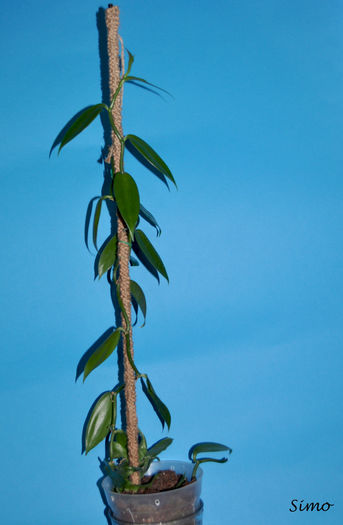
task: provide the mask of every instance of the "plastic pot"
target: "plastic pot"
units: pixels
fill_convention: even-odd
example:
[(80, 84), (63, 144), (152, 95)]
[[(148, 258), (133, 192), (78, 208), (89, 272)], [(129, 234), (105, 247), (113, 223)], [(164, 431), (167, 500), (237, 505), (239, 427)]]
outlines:
[[(131, 523), (140, 524), (160, 524), (167, 523), (174, 525), (201, 525), (202, 521), (202, 509), (203, 505), (200, 497), (202, 477), (202, 469), (198, 468), (196, 481), (183, 487), (166, 491), (149, 494), (124, 494), (113, 492), (113, 486), (110, 478), (106, 477), (102, 480), (101, 484), (110, 510), (110, 514), (113, 524)], [(150, 475), (162, 470), (173, 470), (178, 474), (184, 474), (187, 479), (190, 480), (194, 464), (187, 462), (168, 460), (161, 461), (152, 463), (146, 474)]]

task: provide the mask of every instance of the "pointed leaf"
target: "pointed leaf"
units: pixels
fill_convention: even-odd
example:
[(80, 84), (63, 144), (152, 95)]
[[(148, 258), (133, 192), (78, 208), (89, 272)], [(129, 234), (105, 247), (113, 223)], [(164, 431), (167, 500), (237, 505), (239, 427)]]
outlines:
[(93, 223), (93, 243), (97, 251), (98, 251), (97, 244), (97, 237), (98, 227), (101, 211), (102, 204), (103, 200), (114, 200), (112, 196), (110, 195), (104, 195), (106, 196), (99, 197), (98, 200), (95, 211)]
[(121, 333), (118, 329), (108, 336), (108, 337), (94, 352), (90, 357), (87, 362), (84, 369), (84, 373), (83, 382), (89, 374), (109, 357), (117, 346), (119, 342)]
[(114, 195), (120, 213), (130, 231), (132, 239), (137, 222), (140, 209), (140, 202), (138, 188), (133, 178), (127, 173), (116, 173), (114, 178), (113, 185)]
[(170, 446), (174, 439), (167, 437), (163, 439), (162, 439), (157, 442), (152, 446), (148, 448), (147, 453), (150, 456), (155, 457), (157, 456), (166, 449)]
[(144, 83), (157, 89), (167, 94), (173, 98), (173, 97), (170, 92), (154, 84), (153, 84), (142, 78), (134, 76), (126, 76), (126, 78), (125, 80), (129, 82), (139, 82)]
[(151, 147), (151, 146), (142, 139), (134, 135), (130, 134), (125, 137), (125, 141), (129, 140), (132, 145), (145, 159), (148, 162), (156, 169), (165, 176), (173, 182), (176, 187), (176, 183), (172, 174), (169, 168), (161, 158)]
[(109, 390), (101, 396), (94, 407), (87, 425), (85, 437), (85, 448), (86, 454), (106, 437), (109, 431), (112, 420), (112, 394)]
[(193, 458), (193, 462), (195, 460), (196, 456), (200, 453), (217, 452), (228, 451), (229, 455), (233, 451), (227, 446), (219, 443), (213, 442), (202, 442), (196, 444), (192, 446), (188, 453), (189, 459)]
[(159, 284), (160, 282), (160, 276), (158, 272), (155, 267), (151, 264), (145, 255), (139, 247), (137, 242), (133, 242), (132, 247), (133, 250), (135, 254), (139, 260), (148, 271), (155, 277), (158, 282)]
[(142, 328), (145, 324), (146, 318), (146, 313), (147, 309), (145, 296), (143, 291), (139, 285), (135, 281), (131, 280), (130, 283), (130, 288), (131, 294), (134, 299), (141, 310), (144, 318), (144, 322), (142, 326)]
[(117, 236), (115, 235), (111, 237), (104, 247), (100, 255), (98, 265), (98, 274), (100, 279), (102, 275), (108, 271), (114, 264), (116, 258), (117, 248)]
[(154, 227), (156, 228), (157, 236), (160, 236), (161, 234), (161, 229), (156, 220), (154, 216), (141, 204), (140, 205), (140, 210), (139, 214), (150, 224)]
[(170, 428), (171, 420), (170, 412), (166, 406), (157, 395), (149, 379), (146, 379), (146, 385), (142, 377), (141, 380), (144, 392), (147, 396), (158, 416), (161, 421), (163, 429), (166, 422), (168, 429)]
[(140, 249), (149, 262), (161, 275), (165, 277), (169, 283), (169, 278), (165, 267), (160, 257), (155, 249), (147, 237), (141, 229), (137, 229), (135, 233), (135, 239)]
[(91, 123), (100, 113), (103, 109), (107, 107), (105, 104), (97, 104), (88, 107), (79, 115), (77, 119), (73, 121), (69, 128), (66, 131), (61, 141), (58, 152), (60, 152), (63, 147), (80, 133), (91, 124)]
[(125, 76), (127, 76), (130, 72), (132, 65), (134, 61), (134, 55), (132, 55), (130, 51), (126, 48), (126, 50), (129, 56), (129, 58), (127, 70)]

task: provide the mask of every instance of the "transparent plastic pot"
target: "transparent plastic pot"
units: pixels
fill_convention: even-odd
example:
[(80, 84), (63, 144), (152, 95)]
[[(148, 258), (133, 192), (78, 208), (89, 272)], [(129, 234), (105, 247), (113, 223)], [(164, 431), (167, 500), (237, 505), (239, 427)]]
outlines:
[[(111, 479), (107, 476), (102, 480), (101, 485), (110, 510), (109, 514), (112, 520), (113, 525), (117, 524), (134, 523), (138, 525), (149, 524), (160, 524), (167, 523), (171, 525), (202, 525), (202, 509), (203, 505), (200, 498), (202, 477), (202, 469), (198, 467), (196, 481), (183, 487), (166, 491), (149, 494), (124, 494), (113, 492), (113, 485)], [(183, 474), (190, 481), (194, 465), (192, 463), (172, 460), (163, 460), (161, 461), (152, 463), (146, 474), (151, 475), (163, 470), (173, 470), (178, 474)]]

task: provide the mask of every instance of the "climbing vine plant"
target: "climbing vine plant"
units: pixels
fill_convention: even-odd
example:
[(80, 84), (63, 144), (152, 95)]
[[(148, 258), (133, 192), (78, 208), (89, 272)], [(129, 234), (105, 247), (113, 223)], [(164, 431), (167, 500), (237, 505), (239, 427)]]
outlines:
[[(81, 133), (98, 117), (105, 113), (111, 128), (120, 143), (120, 155), (119, 170), (115, 169), (114, 157), (110, 157), (111, 175), (111, 190), (108, 194), (98, 197), (93, 219), (93, 244), (98, 253), (96, 260), (96, 272), (99, 278), (106, 274), (111, 286), (115, 286), (117, 301), (124, 321), (120, 326), (114, 327), (105, 340), (97, 346), (78, 372), (83, 374), (83, 381), (118, 348), (121, 336), (125, 339), (127, 357), (135, 375), (135, 380), (140, 380), (143, 391), (152, 405), (163, 426), (170, 428), (171, 418), (169, 410), (157, 394), (148, 375), (139, 371), (134, 361), (131, 350), (130, 333), (131, 325), (129, 316), (123, 304), (118, 277), (119, 260), (118, 255), (118, 241), (117, 234), (110, 235), (106, 242), (98, 250), (98, 227), (104, 201), (110, 201), (114, 203), (127, 228), (131, 267), (140, 263), (153, 269), (153, 273), (159, 281), (159, 274), (169, 282), (168, 273), (161, 258), (146, 234), (138, 226), (141, 218), (156, 229), (157, 236), (161, 235), (161, 229), (153, 215), (141, 204), (138, 186), (132, 175), (125, 170), (125, 150), (129, 145), (137, 153), (137, 157), (154, 169), (163, 180), (168, 179), (176, 186), (175, 180), (168, 166), (153, 148), (144, 139), (132, 134), (122, 135), (113, 118), (113, 108), (126, 82), (144, 83), (157, 89), (161, 89), (142, 78), (130, 75), (134, 57), (128, 50), (128, 68), (122, 75), (113, 95), (110, 105), (103, 103), (94, 104), (79, 112), (60, 133), (52, 146), (52, 150), (58, 145), (58, 154), (70, 142)], [(135, 472), (143, 474), (153, 459), (171, 444), (173, 439), (166, 437), (148, 449), (145, 437), (141, 431), (138, 432), (139, 466), (132, 466), (129, 461), (127, 437), (125, 431), (117, 428), (117, 396), (124, 388), (125, 384), (119, 384), (113, 390), (105, 392), (96, 402), (90, 414), (86, 427), (84, 445), (86, 454), (105, 439), (106, 445), (106, 458), (102, 465), (103, 469), (115, 477), (116, 487), (126, 489), (140, 486), (130, 482), (130, 476)], [(139, 309), (143, 316), (145, 325), (147, 308), (145, 295), (140, 285), (135, 280), (130, 280), (130, 289), (132, 306), (137, 316)], [(138, 259), (131, 256), (132, 250)], [(120, 460), (119, 466), (114, 460)]]
[[(145, 295), (140, 285), (135, 280), (129, 279), (130, 312), (124, 307), (120, 280), (118, 274), (120, 270), (119, 243), (128, 245), (130, 266), (136, 266), (141, 263), (159, 280), (160, 275), (169, 282), (168, 274), (162, 259), (145, 233), (138, 228), (141, 218), (156, 229), (157, 236), (161, 236), (161, 229), (152, 213), (141, 204), (138, 186), (132, 175), (125, 170), (125, 151), (128, 147), (165, 182), (168, 180), (176, 186), (175, 180), (168, 166), (153, 148), (144, 139), (132, 134), (123, 135), (113, 116), (113, 109), (125, 83), (132, 82), (142, 85), (146, 84), (156, 89), (161, 89), (142, 78), (130, 75), (134, 57), (128, 50), (128, 63), (127, 70), (123, 71), (109, 105), (101, 103), (89, 106), (77, 114), (62, 130), (54, 141), (51, 151), (58, 146), (58, 153), (99, 117), (105, 115), (110, 127), (120, 146), (119, 165), (116, 167), (114, 157), (110, 155), (109, 162), (111, 178), (110, 191), (98, 197), (93, 219), (92, 238), (97, 253), (95, 269), (99, 279), (106, 274), (111, 287), (115, 292), (118, 307), (121, 313), (119, 326), (113, 327), (107, 337), (99, 343), (87, 358), (80, 361), (76, 377), (83, 375), (83, 382), (92, 373), (118, 349), (121, 338), (128, 362), (134, 375), (134, 381), (139, 380), (143, 391), (153, 407), (163, 427), (170, 428), (171, 418), (169, 410), (157, 394), (148, 375), (139, 371), (133, 357), (131, 335), (132, 328), (131, 315), (131, 305), (137, 317), (140, 310), (145, 324), (147, 308)], [(111, 390), (105, 392), (95, 401), (85, 425), (84, 440), (84, 450), (86, 454), (100, 443), (105, 441), (105, 459), (101, 461), (101, 470), (112, 478), (114, 490), (135, 492), (142, 486), (139, 482), (153, 460), (173, 442), (168, 436), (148, 448), (144, 434), (138, 429), (135, 437), (139, 460), (133, 462), (130, 455), (130, 446), (127, 429), (117, 428), (117, 397), (127, 386), (124, 381)], [(103, 245), (98, 249), (98, 227), (104, 201), (113, 202), (117, 211), (117, 217), (124, 222), (126, 233), (126, 240), (119, 239), (119, 229), (110, 235)], [(224, 462), (228, 459), (197, 458), (198, 453), (208, 452), (231, 451), (227, 446), (210, 442), (194, 445), (189, 452), (189, 458), (194, 462), (194, 478), (199, 464), (208, 461)], [(131, 254), (132, 250), (137, 258)]]

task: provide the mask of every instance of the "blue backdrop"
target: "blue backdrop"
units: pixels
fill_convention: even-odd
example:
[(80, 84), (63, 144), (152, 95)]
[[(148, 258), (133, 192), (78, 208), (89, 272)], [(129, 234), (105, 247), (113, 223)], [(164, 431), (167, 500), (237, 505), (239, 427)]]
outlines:
[[(121, 33), (128, 48), (135, 54), (134, 73), (170, 90), (176, 99), (163, 99), (132, 86), (125, 88), (124, 130), (146, 138), (169, 163), (180, 189), (170, 191), (128, 155), (128, 169), (136, 175), (146, 205), (156, 215), (163, 231), (160, 240), (151, 236), (168, 269), (171, 283), (158, 286), (151, 276), (139, 268), (135, 273), (148, 298), (147, 327), (135, 331), (137, 365), (147, 371), (172, 413), (172, 446), (166, 456), (184, 459), (191, 443), (210, 439), (231, 445), (234, 451), (227, 465), (205, 465), (204, 499), (206, 507), (204, 525), (238, 524), (342, 523), (342, 241), (342, 174), (343, 60), (342, 3), (334, 0), (280, 0), (180, 1), (168, 2), (121, 0)], [(103, 168), (97, 163), (103, 134), (97, 122), (58, 156), (47, 157), (56, 133), (76, 111), (101, 99), (96, 13), (100, 5), (93, 0), (58, 1), (28, 0), (19, 3), (7, 2), (2, 6), (1, 156), (2, 291), (1, 441), (1, 516), (6, 525), (104, 525), (103, 506), (95, 483), (99, 475), (97, 456), (102, 454), (101, 448), (81, 457), (81, 428), (94, 397), (114, 384), (114, 360), (103, 365), (82, 384), (73, 382), (79, 356), (114, 322), (106, 281), (93, 282), (93, 257), (86, 250), (83, 239), (84, 216), (89, 199), (100, 192)], [(161, 437), (160, 425), (150, 407), (139, 397), (139, 422), (151, 442)], [(329, 512), (290, 512), (292, 499), (335, 503)], [(100, 229), (105, 236), (106, 219)]]

